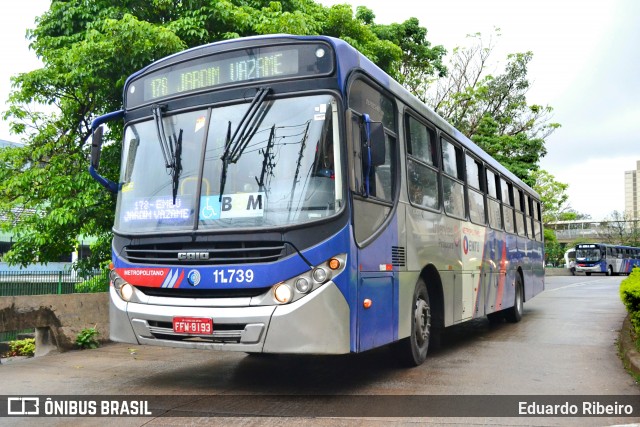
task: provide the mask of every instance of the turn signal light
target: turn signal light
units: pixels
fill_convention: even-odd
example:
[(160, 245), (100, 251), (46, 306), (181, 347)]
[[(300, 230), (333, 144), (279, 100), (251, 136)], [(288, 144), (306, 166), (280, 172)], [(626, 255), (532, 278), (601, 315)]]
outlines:
[(340, 268), (340, 260), (337, 259), (337, 258), (333, 258), (329, 260), (328, 265), (331, 270), (336, 270)]

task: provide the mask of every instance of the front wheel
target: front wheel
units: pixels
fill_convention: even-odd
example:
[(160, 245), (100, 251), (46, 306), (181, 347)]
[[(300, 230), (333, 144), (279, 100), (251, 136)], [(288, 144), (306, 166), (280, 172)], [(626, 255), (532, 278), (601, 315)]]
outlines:
[(423, 280), (419, 279), (414, 290), (413, 303), (412, 305), (413, 309), (411, 325), (411, 335), (399, 342), (397, 348), (400, 357), (404, 363), (410, 366), (419, 366), (425, 361), (427, 354), (431, 332), (431, 309), (426, 286)]
[(520, 274), (516, 274), (515, 287), (515, 292), (514, 303), (513, 307), (511, 307), (505, 310), (505, 316), (506, 320), (513, 323), (517, 323), (521, 320), (523, 312), (524, 296), (523, 285), (522, 280)]
[(606, 272), (606, 276), (612, 276), (613, 274), (613, 270), (611, 265), (609, 266), (608, 267)]

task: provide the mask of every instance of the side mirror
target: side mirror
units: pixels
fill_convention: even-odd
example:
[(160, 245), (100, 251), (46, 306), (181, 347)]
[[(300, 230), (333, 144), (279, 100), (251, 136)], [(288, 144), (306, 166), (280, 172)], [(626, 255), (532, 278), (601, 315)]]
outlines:
[(110, 191), (116, 193), (119, 191), (120, 185), (100, 175), (97, 171), (99, 166), (102, 143), (103, 143), (103, 129), (102, 124), (118, 119), (122, 119), (124, 116), (124, 110), (118, 110), (99, 117), (93, 120), (91, 124), (92, 134), (91, 150), (89, 172), (94, 179)]
[(368, 136), (370, 151), (371, 149), (371, 166), (379, 166), (385, 164), (386, 154), (386, 149), (384, 129), (382, 123), (370, 123), (370, 135)]
[(365, 167), (373, 167), (385, 164), (386, 152), (385, 137), (383, 124), (379, 122), (372, 122), (368, 114), (363, 114), (364, 134), (364, 157)]
[(368, 114), (363, 114), (363, 123), (364, 131), (363, 136), (364, 138), (362, 150), (364, 175), (365, 195), (367, 198), (370, 194), (370, 177), (373, 172), (373, 168), (384, 164), (386, 157), (386, 149), (384, 128), (381, 122), (372, 122)]
[(92, 135), (91, 152), (91, 166), (97, 170), (99, 166), (101, 152), (101, 148), (103, 140), (103, 126), (98, 126), (95, 130)]

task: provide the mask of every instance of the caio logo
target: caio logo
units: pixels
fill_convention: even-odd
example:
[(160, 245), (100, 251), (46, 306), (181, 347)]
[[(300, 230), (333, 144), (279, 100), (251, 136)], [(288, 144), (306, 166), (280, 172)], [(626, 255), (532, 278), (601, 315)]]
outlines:
[(208, 260), (209, 258), (209, 253), (207, 252), (179, 252), (178, 255), (178, 260), (181, 261), (199, 261)]

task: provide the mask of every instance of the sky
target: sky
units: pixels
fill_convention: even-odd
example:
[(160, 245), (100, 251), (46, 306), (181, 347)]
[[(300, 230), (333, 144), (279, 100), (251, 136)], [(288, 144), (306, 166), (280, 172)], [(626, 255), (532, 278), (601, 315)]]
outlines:
[[(640, 1), (634, 0), (481, 0), (421, 0), (319, 0), (324, 6), (346, 2), (354, 7), (364, 5), (374, 11), (376, 23), (388, 24), (416, 17), (428, 31), (427, 38), (433, 45), (442, 45), (449, 51), (466, 43), (466, 35), (479, 32), (488, 36), (498, 27), (501, 33), (492, 56), (498, 71), (509, 53), (532, 51), (534, 56), (528, 67), (528, 78), (532, 86), (526, 96), (529, 104), (550, 105), (553, 109), (552, 121), (562, 126), (545, 140), (548, 153), (541, 161), (541, 167), (561, 182), (568, 184), (569, 207), (598, 220), (624, 210), (624, 171), (636, 169), (636, 162), (640, 160), (640, 46)], [(50, 0), (28, 0), (19, 7), (6, 10), (0, 16), (0, 51), (5, 59), (0, 69), (0, 100), (6, 100), (10, 90), (10, 77), (22, 72), (27, 72), (42, 66), (25, 39), (26, 28), (35, 28), (34, 19), (49, 8)], [(10, 134), (8, 124), (0, 119), (0, 139), (18, 142), (20, 137)], [(6, 111), (6, 104), (0, 104), (0, 111)]]

